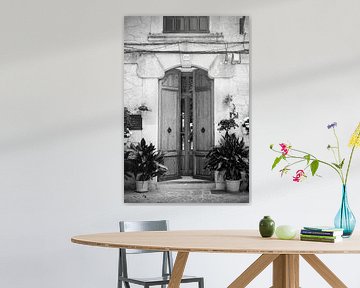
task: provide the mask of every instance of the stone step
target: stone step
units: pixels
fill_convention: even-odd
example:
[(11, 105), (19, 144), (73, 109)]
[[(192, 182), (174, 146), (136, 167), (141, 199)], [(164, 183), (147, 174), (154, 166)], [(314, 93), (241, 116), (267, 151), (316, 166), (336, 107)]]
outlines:
[(160, 190), (165, 190), (170, 188), (175, 189), (209, 189), (207, 190), (215, 189), (215, 183), (213, 182), (207, 181), (203, 181), (199, 180), (201, 181), (190, 181), (192, 182), (186, 181), (170, 181), (158, 182), (156, 187)]

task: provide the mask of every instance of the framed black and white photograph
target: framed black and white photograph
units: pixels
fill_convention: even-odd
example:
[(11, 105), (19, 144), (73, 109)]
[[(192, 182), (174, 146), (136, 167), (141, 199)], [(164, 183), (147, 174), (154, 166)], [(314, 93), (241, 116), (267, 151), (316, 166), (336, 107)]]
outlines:
[(249, 16), (126, 16), (124, 20), (124, 169), (125, 184), (124, 197), (125, 203), (249, 203), (249, 134), (250, 130), (249, 103)]

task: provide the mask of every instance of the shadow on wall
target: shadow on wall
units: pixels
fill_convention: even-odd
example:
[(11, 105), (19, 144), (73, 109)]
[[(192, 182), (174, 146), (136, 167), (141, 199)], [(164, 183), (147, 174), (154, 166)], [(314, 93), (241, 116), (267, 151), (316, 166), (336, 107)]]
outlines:
[(305, 82), (315, 82), (333, 75), (343, 74), (343, 73), (358, 69), (360, 68), (360, 58), (355, 58), (331, 63), (327, 63), (322, 66), (313, 67), (309, 65), (307, 69), (299, 70), (297, 69), (295, 73), (289, 73), (277, 75), (274, 77), (268, 77), (265, 81), (256, 81), (256, 91), (265, 91), (273, 89), (277, 89), (278, 87), (291, 86), (299, 85)]
[(114, 113), (111, 115), (107, 114), (102, 116), (95, 117), (91, 119), (85, 119), (81, 121), (73, 122), (64, 124), (61, 126), (53, 127), (39, 131), (35, 131), (26, 136), (22, 137), (20, 136), (0, 142), (0, 154), (19, 149), (28, 149), (39, 144), (58, 142), (65, 138), (80, 137), (85, 134), (90, 134), (104, 131), (108, 129), (115, 129), (119, 130), (119, 150), (123, 146), (122, 141), (121, 124), (123, 120), (121, 113), (116, 114)]

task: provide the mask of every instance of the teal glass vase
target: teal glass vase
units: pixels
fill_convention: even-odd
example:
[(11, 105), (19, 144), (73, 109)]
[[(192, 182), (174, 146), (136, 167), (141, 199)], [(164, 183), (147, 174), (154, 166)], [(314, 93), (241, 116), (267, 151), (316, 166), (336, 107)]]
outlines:
[(335, 227), (337, 228), (341, 228), (344, 230), (343, 233), (343, 237), (347, 238), (351, 236), (354, 230), (356, 224), (356, 220), (354, 215), (351, 210), (348, 203), (347, 190), (347, 189), (346, 185), (343, 185), (342, 190), (342, 199), (340, 208), (335, 218), (334, 223)]

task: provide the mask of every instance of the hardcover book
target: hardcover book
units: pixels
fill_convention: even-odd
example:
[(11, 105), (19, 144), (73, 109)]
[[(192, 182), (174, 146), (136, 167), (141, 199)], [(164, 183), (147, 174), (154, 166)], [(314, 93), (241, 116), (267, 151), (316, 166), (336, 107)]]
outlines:
[(328, 236), (341, 236), (343, 234), (343, 230), (332, 231), (328, 231), (314, 230), (302, 229), (300, 233), (304, 235), (311, 235)]
[(320, 231), (325, 232), (323, 231), (328, 231), (332, 232), (339, 231), (343, 232), (343, 229), (341, 228), (337, 228), (330, 226), (304, 226), (303, 229), (307, 230), (316, 231)]
[(335, 243), (340, 242), (342, 241), (342, 237), (337, 237), (333, 239), (331, 238), (321, 238), (307, 237), (303, 237), (303, 235), (300, 236), (301, 241), (309, 241), (318, 242), (331, 243)]
[(300, 234), (301, 238), (319, 239), (327, 239), (331, 240), (338, 239), (342, 239), (342, 237), (340, 236), (331, 236), (315, 235), (308, 235)]

